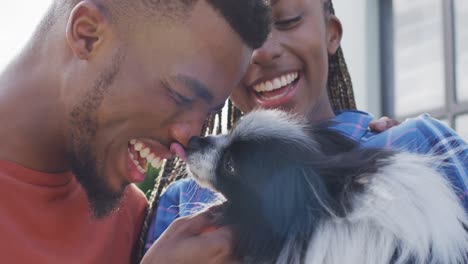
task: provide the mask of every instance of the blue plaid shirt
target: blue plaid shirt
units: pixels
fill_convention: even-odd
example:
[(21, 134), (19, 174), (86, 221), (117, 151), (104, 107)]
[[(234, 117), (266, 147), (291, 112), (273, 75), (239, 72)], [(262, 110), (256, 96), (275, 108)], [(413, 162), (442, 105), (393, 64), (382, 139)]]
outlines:
[[(451, 129), (442, 123), (425, 115), (407, 120), (401, 124), (382, 133), (373, 133), (368, 129), (368, 125), (372, 118), (369, 114), (358, 111), (342, 111), (332, 120), (336, 122), (335, 129), (350, 138), (360, 143), (362, 147), (375, 147), (404, 150), (423, 154), (438, 155), (446, 154), (450, 165), (444, 167), (444, 171), (454, 187), (464, 206), (468, 211), (468, 145)], [(147, 238), (146, 251), (152, 245), (165, 230), (176, 218), (189, 215), (204, 208), (205, 204), (211, 202), (218, 197), (215, 193), (201, 187), (191, 179), (183, 179), (172, 184), (162, 196), (154, 218), (149, 230)]]

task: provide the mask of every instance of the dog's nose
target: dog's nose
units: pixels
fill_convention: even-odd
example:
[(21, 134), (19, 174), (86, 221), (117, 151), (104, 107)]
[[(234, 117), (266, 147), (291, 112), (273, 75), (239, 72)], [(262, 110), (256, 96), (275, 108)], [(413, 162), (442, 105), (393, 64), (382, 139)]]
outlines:
[(210, 141), (208, 137), (195, 137), (197, 136), (190, 138), (188, 145), (188, 149), (193, 151), (196, 150), (202, 149), (208, 146)]

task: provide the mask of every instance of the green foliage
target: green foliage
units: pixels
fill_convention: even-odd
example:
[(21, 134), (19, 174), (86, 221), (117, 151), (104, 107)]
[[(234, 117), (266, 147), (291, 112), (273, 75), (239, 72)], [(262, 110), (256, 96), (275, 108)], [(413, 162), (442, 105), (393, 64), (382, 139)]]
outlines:
[(143, 192), (149, 200), (149, 197), (154, 186), (156, 180), (159, 174), (160, 168), (154, 168), (150, 165), (148, 165), (147, 175), (146, 176), (144, 181), (136, 185), (143, 191)]

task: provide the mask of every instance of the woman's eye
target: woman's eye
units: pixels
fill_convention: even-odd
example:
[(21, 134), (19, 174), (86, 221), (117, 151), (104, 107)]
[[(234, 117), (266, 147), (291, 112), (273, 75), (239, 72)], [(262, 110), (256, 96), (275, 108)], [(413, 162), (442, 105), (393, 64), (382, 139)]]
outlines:
[(287, 19), (278, 20), (274, 22), (275, 27), (281, 30), (284, 30), (289, 29), (295, 26), (302, 20), (302, 16), (299, 16), (295, 17)]

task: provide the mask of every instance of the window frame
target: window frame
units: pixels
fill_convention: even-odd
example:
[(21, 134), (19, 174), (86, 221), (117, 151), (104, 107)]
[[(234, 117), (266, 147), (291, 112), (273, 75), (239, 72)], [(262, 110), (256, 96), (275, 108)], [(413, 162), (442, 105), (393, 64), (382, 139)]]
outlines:
[(468, 114), (468, 100), (462, 101), (458, 101), (456, 96), (457, 88), (457, 56), (456, 27), (455, 0), (442, 0), (443, 10), (442, 16), (443, 24), (444, 65), (445, 85), (444, 89), (445, 93), (445, 99), (444, 106), (440, 108), (427, 109), (426, 111), (412, 113), (408, 115), (396, 116), (395, 107), (395, 70), (394, 37), (394, 27), (393, 0), (382, 0), (379, 7), (380, 47), (380, 55), (382, 59), (381, 68), (381, 88), (382, 114), (403, 120), (423, 113), (428, 113), (435, 118), (447, 120), (450, 126), (456, 130), (456, 117)]

